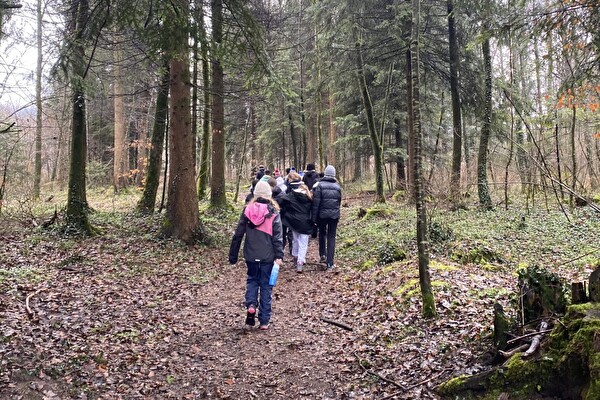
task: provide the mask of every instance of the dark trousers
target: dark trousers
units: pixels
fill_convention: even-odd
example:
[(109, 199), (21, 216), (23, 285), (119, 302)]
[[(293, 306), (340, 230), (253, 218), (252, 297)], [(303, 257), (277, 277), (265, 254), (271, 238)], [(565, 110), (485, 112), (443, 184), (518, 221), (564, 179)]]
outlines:
[(293, 242), (292, 229), (288, 227), (284, 224), (282, 224), (283, 247), (284, 249), (287, 243), (289, 247), (288, 249), (291, 256), (292, 252), (292, 244)]
[(319, 231), (319, 256), (326, 256), (326, 261), (328, 265), (333, 265), (334, 256), (335, 252), (337, 227), (339, 219), (318, 219), (317, 223)]

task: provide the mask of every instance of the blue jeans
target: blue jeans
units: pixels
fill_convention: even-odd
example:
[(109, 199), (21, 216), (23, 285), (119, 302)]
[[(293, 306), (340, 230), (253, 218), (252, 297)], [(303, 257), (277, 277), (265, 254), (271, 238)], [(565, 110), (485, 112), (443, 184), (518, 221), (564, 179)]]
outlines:
[(258, 318), (261, 325), (265, 325), (269, 323), (271, 315), (272, 291), (272, 286), (269, 285), (269, 280), (271, 272), (273, 266), (273, 262), (267, 263), (253, 262), (247, 261), (247, 283), (245, 301), (246, 307), (253, 305), (258, 305)]

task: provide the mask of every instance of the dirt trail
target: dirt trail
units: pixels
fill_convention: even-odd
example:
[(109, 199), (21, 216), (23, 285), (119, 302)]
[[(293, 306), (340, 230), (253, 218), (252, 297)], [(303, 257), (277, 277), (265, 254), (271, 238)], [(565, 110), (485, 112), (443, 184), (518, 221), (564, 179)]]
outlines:
[(339, 298), (341, 294), (335, 288), (335, 282), (341, 275), (324, 271), (322, 264), (310, 263), (317, 260), (316, 241), (311, 240), (308, 261), (303, 274), (296, 273), (291, 258), (287, 256), (273, 294), (273, 313), (269, 331), (243, 329), (245, 310), (243, 304), (245, 285), (245, 266), (242, 261), (231, 271), (205, 287), (204, 299), (217, 299), (213, 304), (207, 304), (199, 315), (199, 324), (203, 327), (191, 339), (198, 347), (195, 359), (199, 364), (204, 360), (208, 369), (197, 384), (204, 386), (201, 395), (235, 399), (248, 398), (280, 398), (341, 399), (348, 393), (349, 387), (357, 378), (357, 370), (344, 363), (344, 341), (338, 340), (340, 335), (353, 334), (322, 322), (319, 318), (338, 314)]
[[(344, 295), (336, 284), (345, 278), (343, 273), (325, 272), (317, 260), (317, 241), (311, 240), (304, 274), (296, 274), (288, 255), (273, 293), (273, 312), (270, 329), (266, 331), (244, 329), (245, 264), (212, 266), (218, 274), (202, 284), (190, 281), (189, 271), (195, 269), (194, 262), (223, 259), (221, 252), (208, 249), (184, 255), (192, 258), (187, 262), (162, 266), (148, 260), (132, 266), (126, 265), (127, 243), (112, 242), (107, 238), (95, 238), (81, 244), (76, 256), (68, 258), (76, 264), (64, 266), (64, 254), (55, 265), (45, 260), (46, 280), (37, 286), (23, 288), (17, 287), (0, 294), (0, 315), (5, 323), (0, 330), (5, 342), (0, 341), (0, 399), (207, 399), (302, 399), (372, 398), (353, 395), (353, 389), (361, 379), (361, 370), (344, 348), (354, 334), (321, 321), (321, 316), (337, 320), (345, 312), (339, 309)], [(35, 317), (29, 319), (24, 307), (27, 296)]]

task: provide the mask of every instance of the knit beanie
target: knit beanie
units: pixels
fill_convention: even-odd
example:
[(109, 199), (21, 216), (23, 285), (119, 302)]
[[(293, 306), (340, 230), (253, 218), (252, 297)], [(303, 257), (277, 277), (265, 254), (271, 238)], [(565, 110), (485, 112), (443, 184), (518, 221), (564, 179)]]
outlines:
[(325, 169), (325, 176), (328, 177), (334, 177), (334, 179), (336, 175), (336, 171), (335, 169), (332, 165), (328, 165)]
[(266, 199), (271, 199), (272, 195), (272, 192), (271, 187), (268, 182), (260, 180), (256, 185), (254, 189), (254, 197), (256, 198), (260, 197)]

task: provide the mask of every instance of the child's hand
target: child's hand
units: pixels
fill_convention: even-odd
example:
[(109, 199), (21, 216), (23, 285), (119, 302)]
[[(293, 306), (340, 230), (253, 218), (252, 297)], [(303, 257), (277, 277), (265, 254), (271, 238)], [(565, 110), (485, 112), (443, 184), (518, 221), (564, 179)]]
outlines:
[(281, 267), (283, 263), (283, 260), (281, 259), (275, 259), (274, 262)]

